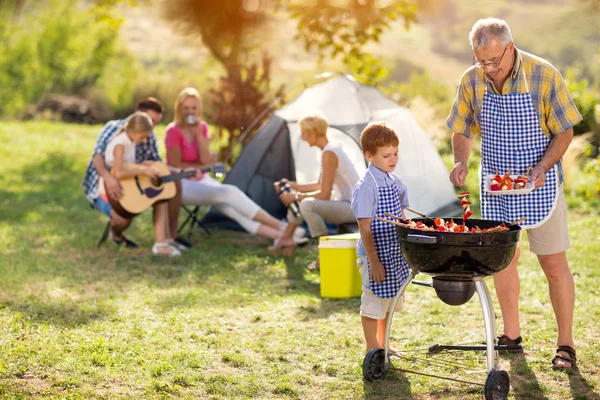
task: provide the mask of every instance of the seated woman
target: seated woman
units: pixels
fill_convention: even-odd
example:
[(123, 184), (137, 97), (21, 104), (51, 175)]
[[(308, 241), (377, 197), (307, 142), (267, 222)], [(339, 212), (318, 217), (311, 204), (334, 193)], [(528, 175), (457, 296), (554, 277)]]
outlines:
[[(160, 172), (151, 166), (152, 161), (145, 161), (139, 165), (135, 163), (136, 143), (144, 143), (151, 133), (153, 125), (151, 117), (146, 112), (136, 112), (130, 116), (125, 124), (108, 143), (104, 155), (106, 166), (110, 169), (115, 178), (120, 179), (128, 178), (140, 175), (145, 175), (152, 178), (160, 176)], [(180, 256), (179, 245), (171, 238), (168, 221), (168, 206), (166, 201), (154, 202), (154, 216), (153, 221), (155, 233), (155, 243), (151, 251), (157, 255)], [(118, 200), (112, 197), (106, 190), (103, 178), (99, 178), (100, 195), (105, 201), (110, 202), (113, 207), (111, 211), (111, 238), (116, 241), (124, 241), (122, 231), (130, 225), (133, 216), (123, 211), (122, 216), (117, 210), (119, 209)]]
[[(288, 205), (295, 201), (299, 201), (300, 216), (296, 218), (290, 209), (287, 215), (288, 225), (280, 239), (269, 249), (272, 254), (292, 255), (295, 251), (295, 244), (293, 240), (293, 230), (305, 220), (307, 224), (312, 237), (319, 237), (327, 234), (326, 221), (338, 224), (356, 222), (351, 207), (352, 189), (359, 179), (358, 173), (348, 156), (340, 146), (329, 143), (327, 136), (328, 123), (322, 116), (314, 115), (306, 117), (299, 121), (301, 132), (301, 139), (307, 142), (311, 147), (315, 146), (322, 150), (321, 174), (318, 182), (306, 184), (282, 180), (290, 185), (293, 191), (280, 194), (280, 198), (284, 204)], [(278, 192), (279, 182), (275, 182), (275, 187)], [(318, 269), (318, 258), (313, 267)]]
[[(284, 221), (280, 221), (273, 217), (256, 204), (242, 191), (234, 185), (223, 184), (206, 175), (182, 180), (182, 204), (201, 205), (209, 205), (214, 207), (223, 214), (234, 220), (250, 233), (271, 239), (277, 239), (288, 224)], [(174, 121), (168, 125), (165, 139), (167, 156), (167, 162), (170, 166), (178, 168), (203, 168), (212, 164), (216, 161), (216, 155), (210, 152), (208, 126), (201, 118), (201, 107), (200, 96), (197, 90), (193, 88), (185, 88), (179, 93), (174, 106)], [(295, 235), (296, 241), (301, 242), (305, 232), (301, 229), (297, 229)]]

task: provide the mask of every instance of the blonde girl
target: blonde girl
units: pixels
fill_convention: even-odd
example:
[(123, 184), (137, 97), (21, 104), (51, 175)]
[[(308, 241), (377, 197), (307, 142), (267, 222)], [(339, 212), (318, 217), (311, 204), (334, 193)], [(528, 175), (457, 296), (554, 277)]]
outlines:
[[(152, 161), (146, 161), (140, 164), (135, 162), (135, 143), (143, 143), (151, 133), (153, 125), (151, 117), (146, 112), (136, 112), (129, 117), (127, 122), (108, 144), (105, 153), (105, 161), (108, 168), (112, 169), (112, 173), (118, 180), (144, 174), (149, 177), (158, 177), (160, 172), (151, 166)], [(168, 207), (165, 201), (154, 203), (153, 223), (155, 232), (155, 242), (152, 248), (152, 253), (158, 255), (179, 256), (180, 252), (171, 239), (168, 223)], [(117, 224), (113, 225), (111, 220), (111, 235), (113, 239), (122, 240), (122, 227), (119, 232), (115, 229)], [(109, 197), (104, 188), (103, 180), (100, 182), (101, 196), (109, 202)], [(125, 228), (131, 223), (132, 217), (119, 216), (126, 224)]]

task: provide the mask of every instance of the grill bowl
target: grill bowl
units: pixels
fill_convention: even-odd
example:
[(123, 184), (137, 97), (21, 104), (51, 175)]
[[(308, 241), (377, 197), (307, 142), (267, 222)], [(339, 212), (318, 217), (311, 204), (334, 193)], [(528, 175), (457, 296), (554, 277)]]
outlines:
[[(403, 255), (414, 272), (427, 274), (443, 280), (469, 280), (476, 276), (487, 276), (492, 275), (506, 268), (510, 263), (515, 253), (521, 231), (521, 227), (517, 225), (510, 226), (506, 223), (509, 228), (507, 232), (473, 233), (439, 232), (429, 232), (398, 225), (397, 230)], [(500, 225), (502, 221), (475, 219), (469, 219), (465, 222), (467, 227), (491, 228)], [(431, 219), (423, 218), (414, 218), (415, 222), (431, 223)], [(445, 220), (452, 219), (448, 216)]]

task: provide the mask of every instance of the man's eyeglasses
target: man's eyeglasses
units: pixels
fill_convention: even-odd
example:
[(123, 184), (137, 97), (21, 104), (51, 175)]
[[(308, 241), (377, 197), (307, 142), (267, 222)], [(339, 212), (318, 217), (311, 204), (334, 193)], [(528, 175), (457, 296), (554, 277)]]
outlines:
[(484, 69), (486, 68), (484, 67), (491, 67), (496, 70), (502, 61), (504, 55), (505, 55), (508, 45), (509, 44), (507, 44), (499, 60), (494, 62), (486, 63), (482, 63), (478, 62), (474, 56), (473, 61), (473, 65), (479, 68)]

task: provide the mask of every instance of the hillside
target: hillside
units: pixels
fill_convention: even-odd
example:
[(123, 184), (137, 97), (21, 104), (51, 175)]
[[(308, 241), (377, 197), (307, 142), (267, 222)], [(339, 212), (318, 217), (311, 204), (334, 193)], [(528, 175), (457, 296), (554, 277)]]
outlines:
[[(560, 68), (580, 64), (589, 78), (598, 70), (598, 50), (600, 46), (600, 34), (597, 23), (598, 15), (591, 15), (583, 9), (579, 0), (562, 0), (517, 2), (509, 0), (488, 0), (475, 3), (458, 1), (420, 0), (419, 22), (407, 32), (401, 23), (395, 24), (390, 31), (383, 35), (381, 43), (369, 46), (369, 50), (385, 59), (391, 71), (390, 80), (405, 80), (412, 71), (426, 71), (435, 79), (451, 87), (471, 61), (471, 52), (468, 41), (468, 33), (475, 19), (487, 16), (495, 16), (506, 19), (511, 26), (517, 46), (546, 58)], [(212, 62), (208, 53), (197, 38), (186, 38), (161, 18), (159, 6), (141, 6), (134, 9), (124, 9), (126, 21), (122, 30), (122, 37), (144, 66), (151, 69), (157, 65), (182, 67), (205, 74), (218, 74), (218, 66)], [(315, 54), (306, 54), (300, 44), (291, 40), (295, 30), (294, 23), (282, 15), (275, 18), (272, 29), (263, 40), (264, 46), (275, 57), (275, 80), (289, 84), (301, 83), (315, 73), (328, 70), (340, 70), (339, 63), (330, 61), (318, 66)]]

